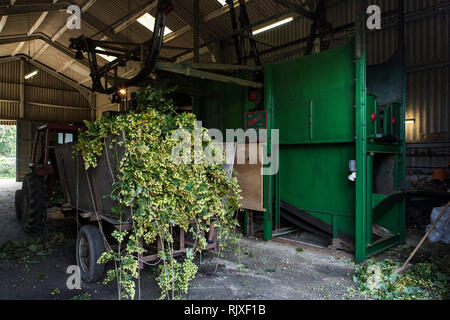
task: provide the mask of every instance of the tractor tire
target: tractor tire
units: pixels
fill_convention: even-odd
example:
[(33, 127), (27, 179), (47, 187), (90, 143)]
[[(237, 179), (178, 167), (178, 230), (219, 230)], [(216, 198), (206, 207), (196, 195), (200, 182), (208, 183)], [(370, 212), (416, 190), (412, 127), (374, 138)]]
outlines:
[(21, 221), (22, 211), (22, 205), (23, 201), (22, 196), (22, 190), (16, 190), (15, 195), (15, 208), (16, 216), (17, 220)]
[(33, 173), (25, 175), (22, 188), (22, 200), (21, 221), (24, 231), (28, 233), (39, 231), (43, 229), (44, 225), (44, 220), (46, 216), (47, 206), (47, 195), (48, 193), (46, 183), (43, 177), (40, 177)]
[(92, 225), (85, 225), (79, 230), (77, 239), (76, 252), (76, 256), (77, 264), (80, 270), (81, 279), (88, 283), (92, 283), (98, 281), (102, 276), (104, 272), (104, 264), (97, 264), (98, 260), (104, 252), (104, 243), (103, 238), (98, 228)]

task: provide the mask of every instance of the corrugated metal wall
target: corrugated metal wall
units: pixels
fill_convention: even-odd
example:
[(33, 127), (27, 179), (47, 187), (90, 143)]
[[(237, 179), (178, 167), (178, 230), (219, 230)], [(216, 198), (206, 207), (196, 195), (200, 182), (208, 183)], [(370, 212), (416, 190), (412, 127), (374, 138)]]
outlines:
[[(440, 0), (405, 0), (405, 30), (407, 77), (407, 119), (415, 119), (415, 124), (407, 124), (407, 130), (406, 134), (408, 142), (445, 141), (450, 141), (449, 86), (449, 68), (450, 64), (449, 49), (449, 19), (450, 1)], [(383, 17), (382, 30), (368, 33), (367, 39), (368, 65), (381, 63), (390, 58), (397, 48), (397, 28), (396, 15)], [(299, 17), (292, 22), (257, 35), (259, 38), (275, 46), (309, 36), (311, 22), (305, 18)], [(333, 27), (339, 27), (355, 21), (355, 14), (358, 0), (349, 0), (345, 1), (328, 1), (327, 16)], [(304, 55), (305, 42), (262, 56), (263, 63), (277, 63), (290, 60)], [(382, 15), (396, 8), (398, 1), (378, 1), (369, 1), (369, 4), (379, 4), (382, 10)], [(352, 33), (346, 33), (330, 39), (330, 47), (342, 45), (352, 37)], [(270, 48), (262, 44), (258, 44), (259, 51), (263, 51)], [(258, 3), (260, 10), (265, 10), (265, 0)], [(267, 3), (267, 9), (273, 4)]]
[(439, 168), (444, 168), (448, 167), (450, 159), (450, 143), (412, 143), (407, 146), (406, 154), (407, 156), (407, 174), (411, 176), (419, 176), (425, 175), (429, 176), (433, 174), (434, 169)]
[[(0, 117), (3, 119), (13, 120), (14, 119), (19, 119), (19, 110), (20, 106), (19, 102), (13, 101), (12, 100), (8, 101), (1, 101), (0, 99)], [(1, 92), (6, 92), (2, 90)]]
[[(0, 61), (0, 123), (17, 120), (17, 148), (16, 175), (17, 181), (22, 181), (24, 175), (29, 172), (29, 164), (36, 127), (45, 123), (65, 123), (80, 122), (91, 117), (91, 112), (89, 101), (80, 94), (78, 90), (43, 70), (39, 70), (37, 75), (24, 81), (23, 75), (37, 70), (36, 66), (20, 60)], [(22, 119), (20, 114), (21, 82), (25, 84), (23, 96), (24, 100), (24, 110)], [(24, 64), (24, 73), (21, 75), (21, 64)]]
[(0, 120), (0, 125), (6, 125), (11, 126), (16, 125), (16, 121), (12, 120)]
[[(79, 93), (76, 89), (48, 73), (40, 69), (37, 75), (25, 81), (24, 92), (24, 114), (22, 120), (63, 123), (78, 122), (87, 119), (91, 117), (89, 101)], [(20, 120), (20, 96), (21, 80), (21, 61), (17, 60), (0, 62), (0, 119), (7, 120)], [(24, 61), (24, 75), (38, 69), (38, 68)]]
[(15, 120), (19, 118), (20, 114), (19, 106), (20, 96), (20, 61), (12, 61), (10, 62), (0, 63), (0, 119), (9, 120)]

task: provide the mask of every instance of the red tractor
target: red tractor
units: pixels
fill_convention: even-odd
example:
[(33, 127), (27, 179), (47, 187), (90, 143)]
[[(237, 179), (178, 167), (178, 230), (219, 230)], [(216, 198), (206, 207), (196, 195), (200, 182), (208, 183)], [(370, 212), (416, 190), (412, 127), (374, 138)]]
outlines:
[(55, 146), (70, 143), (76, 140), (80, 126), (64, 125), (55, 125), (49, 124), (37, 128), (32, 153), (30, 165), (31, 173), (24, 176), (23, 184), (21, 190), (17, 190), (15, 195), (16, 213), (17, 219), (21, 221), (22, 226), (25, 232), (33, 232), (41, 230), (46, 216), (47, 206), (47, 201), (52, 194), (58, 177), (58, 172), (55, 151)]
[[(74, 210), (69, 192), (75, 188), (74, 178), (70, 182), (67, 177), (71, 175), (70, 168), (77, 164), (72, 154), (74, 143), (77, 139), (80, 126), (47, 124), (37, 128), (33, 147), (30, 165), (31, 172), (24, 177), (22, 189), (16, 191), (15, 198), (16, 215), (26, 233), (42, 231), (46, 217), (48, 206), (48, 200), (53, 193), (58, 179), (64, 193), (65, 203), (61, 206), (65, 212), (80, 213)], [(78, 231), (76, 257), (82, 280), (89, 282), (95, 282), (103, 275), (104, 265), (95, 263), (104, 251), (103, 237), (93, 222), (89, 223), (83, 220), (81, 226)]]

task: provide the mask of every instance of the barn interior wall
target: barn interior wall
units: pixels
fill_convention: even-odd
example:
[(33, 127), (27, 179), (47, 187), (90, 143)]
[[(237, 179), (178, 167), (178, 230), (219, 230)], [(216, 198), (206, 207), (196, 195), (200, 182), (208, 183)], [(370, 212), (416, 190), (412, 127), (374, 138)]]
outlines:
[[(429, 142), (450, 142), (449, 83), (449, 14), (450, 6), (448, 1), (438, 0), (432, 1), (405, 1), (405, 35), (407, 80), (406, 95), (407, 103), (406, 107), (407, 119), (414, 119), (415, 123), (406, 125), (406, 139), (408, 143)], [(383, 14), (396, 9), (397, 1), (369, 1), (369, 4), (379, 4), (382, 10), (382, 21), (381, 30), (377, 31), (368, 31), (367, 42), (367, 49), (368, 65), (378, 64), (386, 61), (394, 54), (397, 48), (397, 19), (395, 14), (383, 16)], [(258, 38), (265, 42), (276, 46), (309, 36), (311, 21), (300, 16), (290, 23), (259, 34)], [(333, 27), (339, 27), (355, 21), (355, 14), (357, 6), (357, 0), (345, 0), (343, 1), (328, 1), (327, 16)], [(294, 59), (304, 55), (306, 42), (262, 55), (262, 64), (275, 64)], [(352, 32), (347, 32), (328, 38), (331, 47), (336, 47), (342, 45), (352, 37)], [(233, 42), (229, 41), (226, 48), (227, 56), (234, 56)], [(257, 43), (258, 50), (264, 53), (269, 47), (263, 44)], [(248, 54), (248, 42), (246, 48)], [(320, 49), (315, 47), (316, 52)]]
[[(80, 122), (91, 117), (91, 107), (89, 101), (76, 89), (72, 86), (56, 78), (47, 72), (38, 68), (34, 65), (19, 59), (0, 62), (0, 119), (5, 120), (15, 120), (38, 121), (56, 123), (67, 123)], [(37, 70), (38, 74), (28, 79), (23, 76)]]
[[(418, 152), (412, 157), (416, 144), (434, 144), (432, 148), (445, 148), (450, 141), (450, 132), (449, 73), (450, 64), (449, 45), (449, 18), (450, 4), (443, 0), (434, 0), (430, 1), (405, 1), (405, 35), (406, 57), (406, 119), (411, 120), (406, 126), (406, 140), (412, 151), (408, 153), (408, 164), (410, 171), (418, 172), (429, 175), (437, 165), (446, 167), (450, 160), (448, 152), (439, 157), (439, 164), (427, 161), (429, 152)], [(368, 31), (367, 38), (367, 53), (368, 65), (380, 64), (386, 61), (397, 51), (397, 14), (383, 15), (397, 8), (397, 1), (378, 1), (368, 1), (368, 4), (376, 4), (380, 6), (382, 11), (382, 21), (381, 30)], [(303, 17), (298, 17), (292, 22), (265, 32), (258, 35), (259, 39), (276, 46), (309, 36), (311, 21)], [(327, 16), (333, 27), (339, 27), (355, 21), (355, 14), (358, 0), (346, 0), (342, 1), (328, 1)], [(289, 47), (262, 55), (262, 64), (275, 64), (294, 59), (305, 54), (306, 41)], [(328, 38), (330, 49), (344, 44), (352, 37), (352, 30)], [(228, 59), (235, 63), (233, 41), (228, 41), (226, 49)], [(257, 43), (258, 50), (263, 53), (271, 48), (263, 44)], [(319, 48), (315, 45), (314, 50), (318, 52)], [(245, 52), (249, 52), (248, 42)]]

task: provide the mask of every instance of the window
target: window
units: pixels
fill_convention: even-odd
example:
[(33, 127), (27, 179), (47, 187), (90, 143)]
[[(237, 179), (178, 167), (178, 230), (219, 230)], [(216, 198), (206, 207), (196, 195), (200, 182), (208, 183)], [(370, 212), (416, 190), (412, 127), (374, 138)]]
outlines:
[(70, 133), (66, 133), (65, 136), (65, 143), (72, 143), (73, 141), (73, 134)]
[(73, 141), (73, 134), (71, 133), (58, 133), (58, 144), (63, 144), (72, 143)]
[(227, 5), (226, 4), (226, 0), (216, 0), (223, 6)]
[(64, 144), (64, 133), (58, 133), (58, 144)]
[[(137, 20), (138, 22), (153, 32), (155, 22), (155, 18), (148, 13), (146, 13), (138, 19)], [(173, 31), (166, 26), (164, 30), (164, 36), (168, 35), (169, 34)]]

